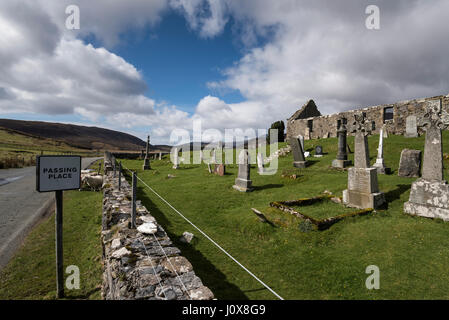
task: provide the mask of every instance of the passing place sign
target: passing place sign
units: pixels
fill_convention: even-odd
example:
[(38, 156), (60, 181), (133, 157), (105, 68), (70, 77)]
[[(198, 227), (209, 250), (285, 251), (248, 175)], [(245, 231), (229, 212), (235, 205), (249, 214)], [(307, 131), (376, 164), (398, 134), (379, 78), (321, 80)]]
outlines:
[(42, 192), (79, 189), (81, 185), (81, 156), (37, 156), (36, 179), (36, 191)]

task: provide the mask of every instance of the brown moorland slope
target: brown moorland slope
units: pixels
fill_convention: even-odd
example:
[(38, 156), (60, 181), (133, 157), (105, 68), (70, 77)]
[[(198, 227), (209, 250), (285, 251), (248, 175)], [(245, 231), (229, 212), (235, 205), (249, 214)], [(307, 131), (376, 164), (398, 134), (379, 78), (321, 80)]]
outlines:
[(0, 127), (14, 130), (29, 135), (62, 141), (72, 146), (80, 148), (102, 150), (140, 150), (145, 147), (145, 142), (138, 138), (129, 134), (112, 130), (102, 128), (82, 126), (70, 124), (55, 123), (38, 121), (30, 121), (6, 119), (0, 119)]

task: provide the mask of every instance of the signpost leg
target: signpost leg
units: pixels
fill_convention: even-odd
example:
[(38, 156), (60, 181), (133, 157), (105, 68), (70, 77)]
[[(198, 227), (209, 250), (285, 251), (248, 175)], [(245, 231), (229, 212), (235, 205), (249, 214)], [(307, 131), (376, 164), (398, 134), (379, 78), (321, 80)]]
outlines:
[(133, 172), (132, 179), (132, 201), (131, 222), (131, 226), (133, 229), (136, 228), (136, 201), (137, 183), (137, 179), (136, 172)]
[(63, 190), (55, 191), (56, 207), (55, 219), (56, 235), (56, 258), (57, 292), (57, 298), (64, 298), (64, 281), (63, 276), (64, 278), (63, 267)]

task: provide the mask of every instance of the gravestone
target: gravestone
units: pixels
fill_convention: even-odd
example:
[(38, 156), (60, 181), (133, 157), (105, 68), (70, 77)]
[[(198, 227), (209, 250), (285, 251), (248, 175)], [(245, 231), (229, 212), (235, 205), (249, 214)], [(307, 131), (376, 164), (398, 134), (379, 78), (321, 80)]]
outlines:
[(374, 209), (380, 208), (386, 204), (385, 195), (378, 190), (377, 169), (369, 167), (369, 155), (367, 137), (371, 130), (371, 123), (365, 121), (363, 113), (360, 115), (356, 114), (354, 123), (356, 135), (355, 136), (355, 167), (353, 167), (348, 169), (348, 189), (343, 191), (343, 201), (347, 206), (365, 209), (371, 208)]
[(263, 174), (264, 172), (264, 166), (263, 155), (262, 153), (258, 153), (257, 156), (257, 162), (258, 170), (259, 174)]
[(325, 154), (323, 154), (323, 150), (322, 146), (316, 146), (315, 149), (315, 153), (314, 157), (321, 157)]
[(225, 167), (225, 165), (223, 164), (215, 164), (214, 173), (220, 176), (224, 176), (226, 172)]
[(150, 170), (151, 168), (150, 164), (149, 151), (150, 140), (150, 136), (148, 135), (147, 137), (146, 152), (144, 160), (143, 169), (144, 170)]
[(401, 153), (399, 167), (398, 172), (398, 176), (403, 177), (421, 177), (421, 150), (416, 150), (404, 149)]
[(338, 150), (336, 159), (332, 161), (332, 167), (339, 168), (345, 168), (351, 165), (352, 165), (352, 161), (348, 159), (348, 153), (347, 148), (348, 150), (347, 139), (347, 130), (346, 125), (342, 123), (339, 128), (337, 132), (338, 138)]
[(173, 151), (173, 169), (178, 169), (179, 165), (179, 161), (178, 148), (174, 148)]
[(386, 167), (384, 162), (383, 153), (383, 129), (384, 131), (383, 127), (380, 132), (379, 142), (378, 149), (378, 153), (376, 161), (376, 163), (372, 166), (377, 169), (377, 173), (380, 174), (390, 174), (391, 172), (391, 168)]
[(443, 178), (442, 130), (445, 130), (449, 125), (449, 113), (442, 109), (441, 104), (441, 100), (434, 101), (429, 101), (427, 107), (427, 112), (420, 122), (419, 126), (424, 128), (426, 132), (423, 166), (423, 174), (421, 178), (412, 183), (409, 201), (404, 204), (404, 212), (409, 214), (432, 218), (438, 218), (449, 222), (449, 186)]
[(159, 152), (159, 160), (162, 160), (162, 152)]
[(290, 140), (290, 144), (294, 160), (293, 165), (293, 166), (297, 168), (304, 168), (308, 165), (308, 161), (306, 161), (304, 155), (303, 150), (301, 146), (300, 140), (297, 138), (291, 138)]
[(406, 130), (405, 137), (418, 137), (418, 133), (417, 128), (418, 128), (417, 123), (417, 117), (413, 115), (406, 117)]
[(235, 185), (233, 185), (233, 188), (241, 192), (249, 192), (253, 191), (252, 185), (252, 181), (250, 179), (250, 161), (248, 151), (249, 150), (245, 149), (241, 151), (239, 155), (239, 159), (238, 164), (239, 162), (238, 178), (235, 179)]
[(304, 136), (300, 135), (299, 134), (298, 138), (300, 141), (303, 152), (305, 151), (304, 146)]

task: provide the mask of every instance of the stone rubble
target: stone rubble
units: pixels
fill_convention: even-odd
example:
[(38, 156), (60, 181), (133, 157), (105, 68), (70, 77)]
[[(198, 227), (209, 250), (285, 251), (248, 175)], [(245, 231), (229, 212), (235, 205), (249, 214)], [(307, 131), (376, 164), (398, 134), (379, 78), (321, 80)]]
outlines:
[[(102, 298), (109, 300), (190, 300), (209, 300), (215, 298), (210, 289), (204, 286), (201, 280), (195, 273), (191, 264), (174, 245), (164, 230), (157, 222), (140, 201), (136, 201), (137, 215), (136, 221), (137, 229), (130, 229), (131, 213), (131, 187), (123, 176), (121, 183), (121, 191), (118, 191), (118, 174), (114, 179), (112, 170), (105, 170), (106, 173), (104, 177), (105, 185), (103, 201), (102, 235), (104, 269), (102, 289)], [(109, 160), (105, 160), (105, 169), (113, 168)]]

